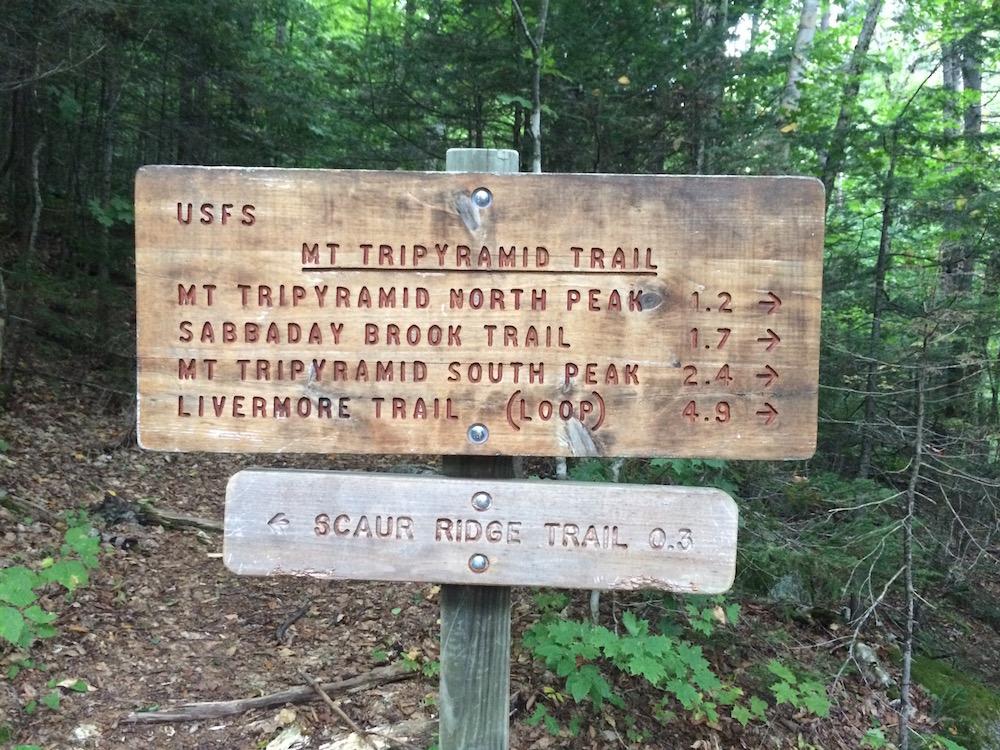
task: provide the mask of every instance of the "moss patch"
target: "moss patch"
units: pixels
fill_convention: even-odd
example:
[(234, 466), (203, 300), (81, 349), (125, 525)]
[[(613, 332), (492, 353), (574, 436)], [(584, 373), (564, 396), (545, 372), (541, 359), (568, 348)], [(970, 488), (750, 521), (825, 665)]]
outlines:
[(912, 669), (913, 680), (921, 684), (935, 699), (937, 711), (944, 719), (943, 734), (952, 735), (954, 740), (973, 750), (988, 747), (994, 747), (997, 741), (997, 728), (1000, 724), (1000, 695), (966, 673), (961, 672), (945, 661), (919, 656), (914, 658)]

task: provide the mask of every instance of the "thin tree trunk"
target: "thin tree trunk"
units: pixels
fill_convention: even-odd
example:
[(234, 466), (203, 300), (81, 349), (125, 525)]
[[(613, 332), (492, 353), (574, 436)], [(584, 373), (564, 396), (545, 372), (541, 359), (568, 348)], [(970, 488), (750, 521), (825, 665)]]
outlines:
[(885, 282), (889, 265), (894, 202), (894, 181), (897, 158), (896, 142), (898, 135), (898, 125), (893, 128), (889, 171), (886, 175), (882, 192), (882, 221), (879, 247), (875, 270), (871, 325), (869, 341), (864, 416), (858, 473), (858, 478), (865, 479), (871, 475), (873, 450), (875, 439), (875, 424), (877, 417), (878, 359), (881, 346), (881, 326), (885, 303)]
[(821, 177), (826, 193), (827, 206), (829, 206), (837, 176), (844, 166), (847, 138), (852, 122), (853, 110), (861, 84), (861, 76), (884, 0), (869, 0), (861, 31), (848, 66), (847, 78), (841, 98), (841, 105), (838, 117), (827, 153), (820, 155)]
[[(815, 35), (819, 5), (819, 0), (804, 0), (802, 8), (798, 30), (787, 70), (786, 83), (781, 100), (779, 121), (784, 125), (782, 132), (793, 122), (801, 94), (798, 84), (803, 80), (808, 51), (812, 44)], [(782, 140), (781, 157), (782, 163), (786, 168), (790, 160), (790, 136), (786, 135)]]
[(716, 148), (719, 142), (720, 124), (719, 112), (723, 96), (722, 69), (725, 52), (725, 31), (728, 25), (728, 0), (696, 0), (693, 5), (693, 16), (699, 28), (697, 44), (699, 48), (705, 50), (704, 54), (694, 62), (694, 67), (701, 80), (699, 89), (705, 93), (695, 97), (690, 124), (695, 150), (694, 170), (696, 174), (712, 174), (717, 170)]
[(532, 172), (539, 175), (542, 171), (541, 164), (542, 145), (541, 138), (541, 72), (543, 60), (542, 51), (549, 7), (549, 0), (542, 0), (535, 31), (533, 35), (528, 27), (526, 18), (521, 7), (519, 0), (511, 0), (514, 9), (531, 50), (533, 67), (532, 90), (532, 110), (530, 120), (530, 128), (533, 144)]
[[(877, 412), (878, 360), (881, 344), (881, 320), (885, 305), (885, 281), (889, 265), (894, 204), (895, 172), (898, 156), (899, 129), (913, 100), (936, 71), (932, 71), (915, 90), (897, 117), (890, 132), (890, 165), (883, 184), (882, 195), (882, 226), (875, 272), (872, 308), (872, 322), (869, 341), (864, 418), (862, 429), (858, 474), (858, 478), (868, 478), (871, 474)], [(826, 199), (829, 205), (829, 193)]]
[[(978, 37), (969, 36), (946, 47), (941, 64), (950, 68), (945, 95), (946, 132), (955, 142), (961, 156), (957, 163), (946, 168), (953, 186), (951, 191), (955, 198), (946, 204), (942, 223), (944, 237), (939, 248), (942, 266), (939, 289), (947, 304), (953, 300), (973, 297), (979, 239), (970, 229), (967, 214), (958, 203), (958, 198), (974, 202), (980, 189), (963, 164), (971, 162), (979, 149), (982, 126), (982, 81), (981, 64), (971, 51), (979, 47)], [(948, 358), (955, 364), (943, 372), (944, 384), (940, 394), (945, 403), (943, 413), (946, 418), (975, 422), (977, 401), (973, 396), (979, 383), (980, 365), (973, 362), (977, 353), (986, 348), (990, 328), (969, 320), (973, 329), (971, 336), (954, 338), (948, 345)], [(958, 104), (964, 101), (964, 108), (958, 117)]]
[(781, 108), (783, 112), (783, 117), (789, 120), (796, 109), (801, 95), (798, 84), (803, 80), (809, 47), (812, 45), (816, 30), (819, 5), (819, 0), (804, 0), (797, 34), (787, 71), (786, 82), (781, 101)]
[[(906, 621), (900, 690), (899, 727), (899, 750), (908, 750), (911, 672), (915, 622), (915, 593), (913, 581), (913, 523), (915, 512), (917, 487), (921, 474), (924, 436), (925, 392), (925, 374), (922, 360), (918, 369), (916, 393), (917, 404), (914, 443), (914, 456), (906, 494), (906, 512), (903, 522), (904, 585), (905, 589)], [(925, 333), (924, 351), (927, 345), (927, 337)]]
[[(105, 220), (101, 222), (100, 239), (99, 279), (105, 293), (110, 277), (111, 247), (111, 203), (113, 183), (113, 171), (117, 118), (117, 106), (119, 99), (120, 87), (119, 70), (116, 62), (112, 57), (106, 66), (102, 106), (103, 121), (101, 137), (101, 158), (100, 171), (101, 175), (100, 198), (101, 208), (105, 215)], [(98, 306), (99, 331), (106, 336), (111, 329), (110, 308), (106, 303)]]

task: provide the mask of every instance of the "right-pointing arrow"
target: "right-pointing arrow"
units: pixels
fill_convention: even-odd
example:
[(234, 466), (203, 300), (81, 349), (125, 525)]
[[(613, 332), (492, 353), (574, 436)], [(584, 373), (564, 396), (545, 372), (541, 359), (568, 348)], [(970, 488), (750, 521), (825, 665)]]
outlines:
[(765, 417), (765, 426), (770, 425), (773, 423), (778, 414), (777, 410), (770, 404), (765, 402), (764, 406), (765, 410), (757, 410), (756, 415)]
[(773, 368), (768, 365), (765, 365), (765, 372), (755, 374), (757, 378), (766, 378), (767, 380), (762, 386), (766, 388), (771, 386), (779, 377), (777, 372)]
[(780, 337), (772, 329), (768, 328), (767, 331), (767, 336), (757, 338), (757, 342), (769, 342), (765, 350), (769, 352), (772, 350), (780, 343)]
[(768, 306), (767, 314), (774, 314), (781, 308), (781, 301), (779, 297), (772, 292), (768, 291), (768, 299), (759, 300), (758, 304)]

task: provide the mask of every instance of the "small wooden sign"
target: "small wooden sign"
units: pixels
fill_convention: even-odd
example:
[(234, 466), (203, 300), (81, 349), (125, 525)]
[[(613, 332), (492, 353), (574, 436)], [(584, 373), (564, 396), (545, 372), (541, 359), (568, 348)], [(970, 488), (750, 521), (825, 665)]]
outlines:
[(622, 485), (552, 481), (488, 480), (291, 470), (243, 470), (232, 477), (227, 488), (223, 558), (234, 574), (311, 576), (316, 578), (611, 589), (656, 588), (675, 592), (713, 594), (728, 590), (735, 576), (738, 510), (734, 501), (720, 489), (646, 485)]
[(143, 447), (164, 450), (645, 456), (764, 459), (809, 457), (815, 449), (824, 199), (819, 181), (803, 178), (776, 178), (356, 172), (149, 166), (139, 171), (136, 184), (136, 264), (138, 292), (139, 439)]

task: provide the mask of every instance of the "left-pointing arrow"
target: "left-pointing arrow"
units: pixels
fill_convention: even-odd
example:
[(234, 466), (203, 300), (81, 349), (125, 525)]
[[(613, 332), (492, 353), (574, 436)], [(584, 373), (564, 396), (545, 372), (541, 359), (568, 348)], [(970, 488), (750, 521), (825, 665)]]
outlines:
[(274, 531), (280, 533), (290, 522), (284, 513), (279, 512), (272, 517), (267, 523)]

